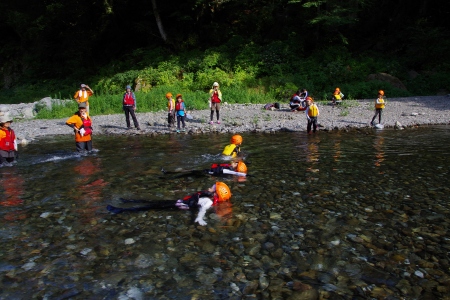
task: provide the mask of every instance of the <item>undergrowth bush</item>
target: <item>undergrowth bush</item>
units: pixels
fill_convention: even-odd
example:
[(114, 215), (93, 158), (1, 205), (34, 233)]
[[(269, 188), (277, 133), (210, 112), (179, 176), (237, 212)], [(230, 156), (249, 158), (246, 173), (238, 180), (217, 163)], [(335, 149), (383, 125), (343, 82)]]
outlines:
[[(235, 37), (222, 46), (204, 51), (192, 50), (176, 55), (162, 48), (150, 49), (138, 49), (124, 58), (121, 62), (115, 62), (99, 70), (94, 77), (86, 78), (81, 81), (73, 78), (29, 83), (18, 86), (13, 90), (1, 90), (0, 95), (1, 103), (32, 102), (48, 96), (60, 94), (62, 98), (70, 99), (81, 83), (88, 83), (94, 90), (91, 106), (91, 114), (101, 114), (118, 113), (122, 112), (121, 99), (126, 85), (130, 85), (137, 90), (138, 111), (152, 111), (165, 109), (166, 105), (164, 96), (167, 91), (183, 94), (188, 108), (203, 109), (207, 108), (207, 94), (214, 81), (219, 82), (225, 101), (229, 103), (257, 103), (286, 102), (297, 89), (306, 88), (311, 96), (317, 100), (330, 99), (332, 92), (339, 86), (347, 99), (375, 98), (379, 89), (385, 90), (387, 97), (433, 94), (450, 86), (449, 66), (444, 66), (429, 72), (423, 72), (413, 79), (408, 78), (407, 67), (398, 59), (368, 52), (354, 56), (344, 47), (329, 47), (304, 58), (303, 49), (296, 49), (297, 44), (289, 40), (285, 42), (274, 41), (264, 46)], [(382, 72), (388, 73), (402, 79), (409, 91), (397, 89), (385, 82), (375, 81), (366, 81), (368, 75)], [(66, 116), (68, 108), (55, 108), (55, 112), (38, 112), (39, 117), (59, 115)]]

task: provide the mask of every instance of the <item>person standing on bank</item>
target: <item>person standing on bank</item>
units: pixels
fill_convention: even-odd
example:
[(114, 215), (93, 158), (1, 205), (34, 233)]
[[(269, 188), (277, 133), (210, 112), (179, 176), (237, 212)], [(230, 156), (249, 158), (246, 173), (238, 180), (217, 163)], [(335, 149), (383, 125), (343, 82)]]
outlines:
[(78, 152), (87, 151), (92, 151), (92, 137), (91, 139), (92, 131), (92, 122), (87, 112), (86, 103), (79, 103), (79, 108), (77, 112), (71, 117), (66, 121), (66, 125), (73, 128), (75, 135), (76, 149)]
[(307, 122), (307, 133), (310, 134), (311, 132), (311, 126), (314, 134), (316, 132), (318, 124), (318, 120), (317, 119), (319, 115), (319, 110), (317, 106), (314, 102), (312, 98), (308, 96), (306, 99), (307, 109), (306, 107), (305, 113), (308, 121)]
[(378, 116), (378, 124), (381, 124), (382, 112), (382, 111), (385, 107), (386, 102), (385, 99), (385, 94), (383, 90), (379, 90), (377, 99), (375, 101), (375, 114), (372, 119), (370, 124), (375, 127), (375, 123), (374, 122), (377, 116)]
[(89, 97), (93, 95), (94, 93), (92, 89), (87, 85), (85, 84), (81, 84), (80, 89), (74, 94), (74, 98), (77, 102), (78, 104), (82, 103), (86, 103), (86, 108), (88, 114), (89, 112), (89, 103), (88, 101)]
[(18, 156), (17, 153), (18, 147), (14, 130), (11, 129), (12, 118), (7, 116), (8, 115), (4, 115), (0, 117), (0, 167), (7, 166), (12, 166), (12, 163), (14, 163)]
[(135, 114), (136, 106), (136, 98), (134, 92), (131, 91), (131, 87), (132, 86), (128, 85), (126, 87), (126, 91), (123, 96), (123, 109), (125, 113), (127, 128), (131, 130), (130, 117), (130, 113), (133, 120), (134, 125), (137, 130), (141, 130)]
[(210, 99), (209, 98), (211, 112), (210, 119), (210, 125), (214, 124), (213, 119), (214, 115), (214, 111), (216, 111), (216, 114), (217, 124), (220, 124), (220, 119), (219, 121), (220, 115), (219, 113), (220, 109), (220, 104), (222, 100), (222, 94), (219, 88), (219, 86), (218, 82), (214, 82), (212, 88), (209, 93)]

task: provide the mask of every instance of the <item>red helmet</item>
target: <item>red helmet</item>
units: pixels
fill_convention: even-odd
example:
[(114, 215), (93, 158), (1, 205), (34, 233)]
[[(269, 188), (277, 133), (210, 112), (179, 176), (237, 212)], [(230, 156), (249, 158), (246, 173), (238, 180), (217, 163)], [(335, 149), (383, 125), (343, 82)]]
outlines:
[(243, 140), (242, 136), (240, 135), (233, 135), (231, 139), (231, 144), (239, 145), (242, 144)]

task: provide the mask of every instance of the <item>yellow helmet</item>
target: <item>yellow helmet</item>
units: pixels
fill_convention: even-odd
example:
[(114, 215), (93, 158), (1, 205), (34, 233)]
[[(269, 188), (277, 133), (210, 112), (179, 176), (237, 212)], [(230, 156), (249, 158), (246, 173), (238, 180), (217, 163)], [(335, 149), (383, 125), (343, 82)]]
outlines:
[(216, 185), (216, 192), (220, 201), (226, 201), (230, 199), (232, 194), (229, 188), (225, 183), (221, 182), (216, 182), (215, 187)]
[(170, 97), (173, 97), (172, 93), (168, 92), (165, 96), (168, 100)]
[(231, 139), (231, 144), (239, 145), (242, 144), (243, 140), (242, 136), (240, 135), (233, 135)]
[(239, 161), (236, 169), (238, 171), (236, 172), (247, 173), (247, 168), (244, 162), (243, 161)]

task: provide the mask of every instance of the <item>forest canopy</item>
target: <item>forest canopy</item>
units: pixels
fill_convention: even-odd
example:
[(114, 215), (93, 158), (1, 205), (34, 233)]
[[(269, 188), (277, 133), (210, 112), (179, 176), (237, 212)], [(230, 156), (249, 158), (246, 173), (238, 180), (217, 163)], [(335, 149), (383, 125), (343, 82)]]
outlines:
[(405, 88), (392, 87), (392, 92), (399, 94), (435, 94), (440, 91), (449, 92), (450, 64), (450, 2), (442, 0), (393, 0), (323, 0), (313, 1), (291, 0), (188, 0), (184, 1), (164, 0), (106, 0), (98, 1), (76, 0), (43, 0), (39, 1), (5, 0), (0, 3), (3, 16), (0, 21), (0, 29), (3, 39), (0, 49), (1, 100), (27, 102), (55, 93), (70, 94), (80, 82), (87, 82), (106, 93), (115, 93), (123, 89), (124, 84), (143, 85), (149, 90), (158, 85), (177, 85), (189, 90), (207, 90), (212, 82), (220, 80), (224, 86), (240, 85), (247, 88), (278, 89), (293, 89), (306, 86), (319, 96), (338, 85), (354, 89), (354, 97), (365, 97), (374, 87), (366, 82), (369, 74), (385, 73), (394, 76), (402, 82)]

